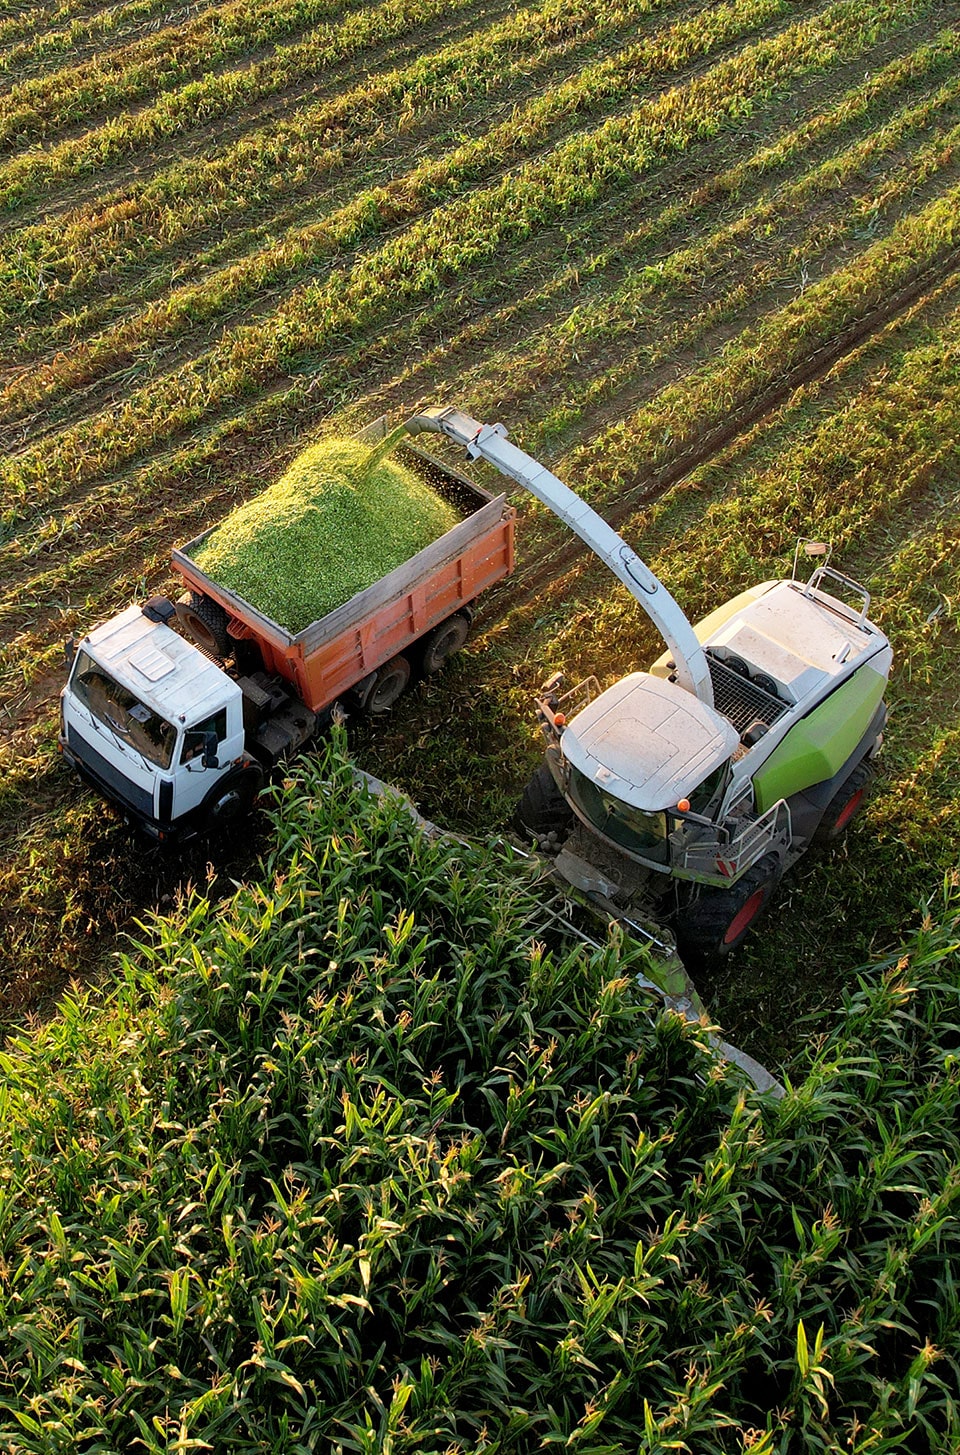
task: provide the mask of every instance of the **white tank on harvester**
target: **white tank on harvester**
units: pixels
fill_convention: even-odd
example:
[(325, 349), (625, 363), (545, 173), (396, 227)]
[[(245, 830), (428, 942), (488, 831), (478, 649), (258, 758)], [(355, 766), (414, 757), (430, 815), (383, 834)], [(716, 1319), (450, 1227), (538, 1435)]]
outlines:
[(453, 408), (434, 408), (409, 420), (408, 431), (444, 434), (533, 493), (578, 534), (623, 582), (661, 632), (668, 649), (648, 670), (629, 674), (602, 692), (593, 677), (561, 695), (559, 678), (543, 687), (536, 708), (547, 745), (543, 763), (522, 794), (518, 820), (539, 845), (556, 855), (556, 870), (573, 886), (616, 915), (649, 911), (671, 925), (686, 955), (720, 958), (738, 946), (766, 905), (785, 869), (809, 848), (839, 839), (864, 800), (885, 721), (884, 693), (893, 660), (889, 640), (868, 617), (870, 593), (830, 565), (827, 548), (809, 543), (819, 562), (808, 581), (793, 579), (766, 581), (745, 591), (693, 626), (663, 584), (604, 520), (551, 472), (509, 442), (503, 425), (484, 426)]

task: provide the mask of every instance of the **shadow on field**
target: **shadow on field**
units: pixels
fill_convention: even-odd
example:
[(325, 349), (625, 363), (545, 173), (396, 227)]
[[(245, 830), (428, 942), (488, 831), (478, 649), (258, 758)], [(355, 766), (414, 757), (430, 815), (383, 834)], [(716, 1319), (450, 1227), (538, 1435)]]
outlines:
[(125, 937), (137, 938), (139, 922), (173, 908), (194, 886), (215, 898), (231, 893), (236, 882), (249, 876), (270, 832), (264, 814), (256, 812), (229, 836), (192, 842), (175, 851), (161, 848), (126, 824), (115, 809), (100, 800), (58, 759), (31, 781), (29, 794), (8, 807), (0, 872), (0, 1026), (8, 1028), (25, 1020), (48, 1015), (69, 983), (93, 984), (109, 973), (113, 953), (125, 949)]

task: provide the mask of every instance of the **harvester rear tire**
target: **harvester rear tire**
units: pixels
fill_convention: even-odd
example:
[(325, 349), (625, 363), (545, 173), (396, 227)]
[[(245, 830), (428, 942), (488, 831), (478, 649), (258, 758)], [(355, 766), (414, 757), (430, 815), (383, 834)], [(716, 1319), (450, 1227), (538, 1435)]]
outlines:
[(391, 709), (409, 684), (412, 672), (409, 660), (404, 655), (397, 655), (384, 664), (378, 671), (373, 684), (364, 701), (364, 708), (367, 713), (374, 716), (382, 715)]
[(200, 593), (192, 592), (186, 597), (181, 599), (176, 606), (177, 617), (182, 627), (201, 649), (221, 659), (230, 654), (233, 645), (227, 630), (228, 617), (224, 609), (217, 603)]
[(830, 847), (843, 837), (852, 821), (865, 804), (874, 774), (873, 763), (868, 759), (864, 759), (854, 768), (832, 798), (811, 840), (811, 846), (822, 850)]
[(697, 961), (721, 961), (742, 944), (753, 925), (767, 908), (782, 875), (781, 861), (776, 854), (768, 854), (762, 858), (730, 888), (710, 888), (703, 890), (698, 898), (679, 912), (675, 928), (676, 936), (681, 955)]
[(461, 648), (466, 640), (470, 629), (470, 623), (467, 617), (460, 613), (456, 613), (448, 618), (429, 633), (423, 642), (420, 658), (421, 666), (424, 675), (429, 676), (439, 672), (449, 657)]
[(559, 841), (572, 827), (574, 819), (572, 811), (560, 791), (546, 762), (541, 762), (536, 771), (527, 782), (514, 815), (515, 825), (520, 832), (541, 842), (553, 836)]

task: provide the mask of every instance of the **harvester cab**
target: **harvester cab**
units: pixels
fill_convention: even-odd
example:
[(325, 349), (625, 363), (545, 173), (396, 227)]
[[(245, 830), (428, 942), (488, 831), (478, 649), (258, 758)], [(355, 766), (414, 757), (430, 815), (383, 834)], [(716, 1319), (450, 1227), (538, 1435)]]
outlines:
[(883, 697), (893, 658), (887, 638), (869, 618), (870, 595), (861, 585), (829, 565), (829, 550), (819, 542), (804, 543), (819, 563), (807, 581), (792, 579), (766, 581), (743, 592), (693, 626), (663, 584), (604, 520), (551, 472), (508, 442), (503, 425), (485, 426), (454, 409), (438, 408), (414, 417), (407, 429), (443, 433), (518, 482), (554, 511), (604, 560), (659, 628), (668, 648), (646, 671), (632, 672), (602, 691), (593, 677), (561, 695), (556, 680), (540, 691), (536, 712), (547, 745), (543, 762), (523, 792), (518, 820), (541, 847), (555, 853), (557, 870), (571, 885), (612, 907), (652, 914), (671, 925), (684, 954), (698, 958), (721, 958), (739, 945), (770, 898), (784, 870), (812, 845), (827, 845), (841, 835), (863, 802), (885, 721)]

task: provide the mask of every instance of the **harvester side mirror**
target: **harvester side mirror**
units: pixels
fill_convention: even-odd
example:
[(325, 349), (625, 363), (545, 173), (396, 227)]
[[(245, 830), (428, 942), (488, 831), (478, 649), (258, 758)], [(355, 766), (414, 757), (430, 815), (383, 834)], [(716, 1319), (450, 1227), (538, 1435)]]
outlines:
[(76, 642), (75, 637), (72, 633), (63, 643), (63, 651), (66, 670), (69, 673), (76, 655)]
[(217, 754), (218, 740), (216, 733), (212, 730), (206, 732), (204, 736), (204, 749), (202, 759), (204, 769), (216, 769), (220, 766)]

